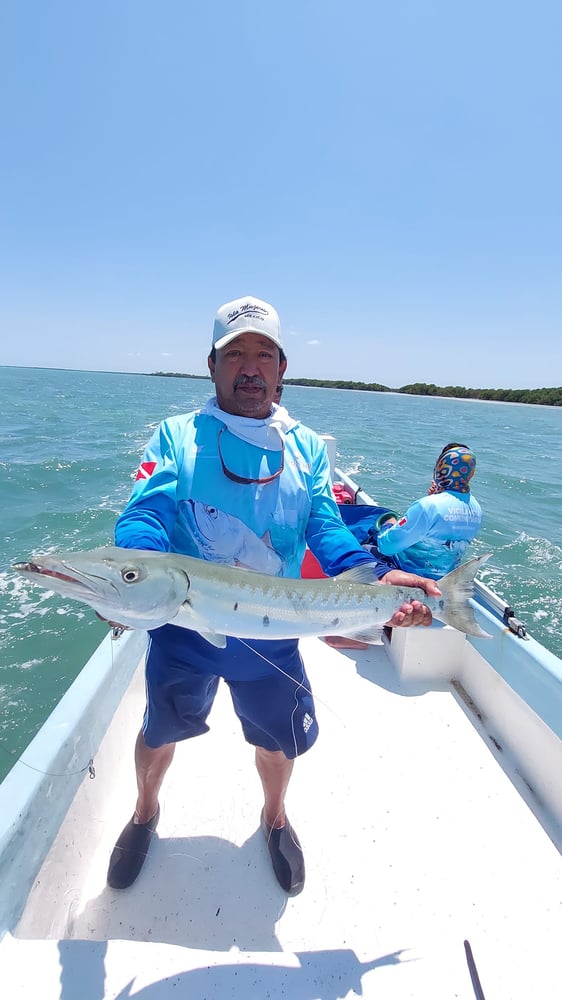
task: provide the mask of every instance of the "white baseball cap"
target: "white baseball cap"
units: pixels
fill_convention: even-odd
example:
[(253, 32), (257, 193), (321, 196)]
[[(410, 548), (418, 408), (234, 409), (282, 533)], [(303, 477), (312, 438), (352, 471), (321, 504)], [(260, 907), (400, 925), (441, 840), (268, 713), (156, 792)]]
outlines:
[(250, 296), (246, 296), (224, 304), (217, 311), (214, 324), (212, 346), (218, 350), (224, 347), (241, 334), (247, 332), (260, 333), (282, 349), (281, 331), (280, 320), (277, 312), (271, 305), (266, 302)]

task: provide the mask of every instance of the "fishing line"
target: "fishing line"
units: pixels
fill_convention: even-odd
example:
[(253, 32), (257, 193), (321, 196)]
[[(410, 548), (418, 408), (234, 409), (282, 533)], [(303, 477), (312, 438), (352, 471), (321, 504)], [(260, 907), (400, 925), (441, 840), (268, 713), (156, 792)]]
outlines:
[[(343, 718), (334, 711), (328, 703), (312, 692), (310, 688), (283, 669), (257, 650), (252, 647), (242, 639), (237, 640), (252, 653), (258, 656), (289, 680), (295, 685), (297, 691), (300, 687), (313, 698), (314, 702), (321, 705), (339, 722), (342, 727), (346, 729), (346, 724)], [(88, 772), (92, 781), (96, 776), (93, 758), (90, 758), (87, 764), (77, 770), (61, 772), (53, 772), (47, 771), (30, 764), (17, 754), (7, 749), (0, 743), (0, 750), (5, 754), (28, 769), (45, 776), (61, 778), (79, 775)], [(294, 714), (298, 706), (296, 701), (295, 708), (291, 714), (291, 728), (296, 752), (297, 744), (294, 729)], [(112, 626), (112, 639), (118, 638), (122, 630)], [(111, 646), (112, 667), (114, 667), (114, 653), (113, 646)]]
[(258, 656), (288, 679), (292, 681), (296, 688), (301, 688), (335, 717), (345, 729), (346, 723), (330, 706), (315, 694), (301, 681), (299, 681), (257, 650), (250, 646), (246, 641), (238, 637), (238, 641), (248, 649), (252, 653)]
[[(298, 707), (298, 692), (301, 688), (305, 689), (305, 687), (301, 682), (294, 690), (294, 708), (291, 714), (291, 728), (296, 758), (298, 755), (298, 748), (295, 730), (295, 717)], [(304, 675), (304, 665), (302, 665), (302, 670)]]
[(87, 765), (75, 771), (68, 771), (60, 773), (45, 771), (28, 763), (20, 756), (4, 747), (0, 743), (0, 748), (7, 756), (11, 757), (14, 761), (35, 772), (46, 776), (59, 777), (65, 777), (77, 775), (89, 771), (89, 776), (91, 779), (96, 778), (93, 757), (89, 760)]
[[(32, 765), (25, 761), (23, 757), (14, 752), (9, 750), (0, 743), (0, 750), (9, 757), (13, 759), (15, 763), (19, 763), (30, 770), (42, 775), (52, 777), (67, 777), (79, 775), (88, 771), (90, 780), (95, 779), (96, 775), (93, 758), (90, 758), (87, 764), (77, 770), (67, 771), (61, 773), (46, 771)], [(119, 626), (112, 625), (112, 640), (118, 639), (124, 630)], [(111, 653), (112, 669), (115, 667), (113, 646), (111, 645)]]

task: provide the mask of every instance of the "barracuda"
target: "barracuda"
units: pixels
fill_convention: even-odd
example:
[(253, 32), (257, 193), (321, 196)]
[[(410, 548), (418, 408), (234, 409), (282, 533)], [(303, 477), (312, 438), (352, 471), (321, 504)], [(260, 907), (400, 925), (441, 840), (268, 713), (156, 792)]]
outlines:
[(403, 603), (418, 600), (430, 608), (434, 617), (472, 636), (488, 637), (476, 621), (470, 601), (475, 575), (490, 554), (471, 559), (437, 582), (443, 596), (431, 598), (419, 589), (377, 583), (370, 565), (362, 565), (332, 578), (320, 580), (281, 578), (177, 554), (109, 547), (91, 551), (48, 555), (15, 564), (12, 568), (28, 579), (63, 596), (82, 601), (107, 620), (135, 629), (152, 629), (168, 623), (197, 631), (214, 646), (225, 647), (227, 635), (243, 638), (281, 639), (335, 634), (371, 640), (380, 635), (380, 629)]

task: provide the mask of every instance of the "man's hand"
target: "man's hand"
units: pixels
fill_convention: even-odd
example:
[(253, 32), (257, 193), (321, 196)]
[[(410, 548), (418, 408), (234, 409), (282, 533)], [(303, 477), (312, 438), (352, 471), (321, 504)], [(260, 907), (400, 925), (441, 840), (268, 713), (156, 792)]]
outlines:
[[(428, 626), (432, 623), (432, 614), (428, 607), (416, 600), (410, 602), (404, 602), (400, 608), (395, 612), (387, 624), (391, 627)], [(435, 580), (425, 578), (396, 569), (390, 571), (381, 578), (380, 583), (397, 586), (418, 588), (422, 590), (429, 596), (440, 597), (441, 593)]]

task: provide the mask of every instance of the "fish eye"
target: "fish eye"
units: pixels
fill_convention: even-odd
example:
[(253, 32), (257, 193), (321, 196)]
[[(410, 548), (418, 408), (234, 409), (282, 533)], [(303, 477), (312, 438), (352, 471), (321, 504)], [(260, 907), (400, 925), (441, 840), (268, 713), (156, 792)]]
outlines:
[(138, 581), (142, 576), (141, 571), (136, 568), (132, 567), (122, 569), (121, 574), (122, 578), (125, 583), (133, 583)]

